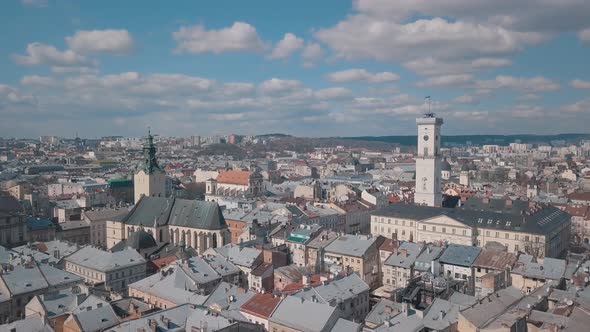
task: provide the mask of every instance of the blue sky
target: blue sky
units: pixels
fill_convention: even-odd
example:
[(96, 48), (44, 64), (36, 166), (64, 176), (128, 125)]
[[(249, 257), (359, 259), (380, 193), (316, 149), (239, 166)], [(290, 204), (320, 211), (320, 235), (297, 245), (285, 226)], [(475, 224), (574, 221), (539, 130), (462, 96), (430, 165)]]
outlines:
[(261, 1), (116, 1), (8, 0), (0, 3), (0, 111), (2, 136), (29, 137), (48, 135), (97, 137), (104, 135), (141, 135), (149, 125), (155, 132), (172, 136), (282, 132), (302, 136), (402, 135), (415, 133), (415, 118), (428, 109), (423, 96), (432, 95), (432, 109), (445, 119), (445, 134), (589, 132), (590, 110), (590, 2), (583, 0), (548, 1), (544, 0), (453, 0)]

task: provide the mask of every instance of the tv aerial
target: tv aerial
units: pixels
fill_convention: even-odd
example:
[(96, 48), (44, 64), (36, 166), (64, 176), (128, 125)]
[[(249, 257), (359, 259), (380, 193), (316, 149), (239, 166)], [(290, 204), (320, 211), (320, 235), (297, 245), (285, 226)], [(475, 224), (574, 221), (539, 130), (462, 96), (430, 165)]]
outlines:
[(433, 118), (435, 117), (435, 113), (431, 111), (431, 98), (430, 96), (426, 96), (425, 99), (428, 104), (428, 111), (424, 113), (424, 117), (427, 118)]

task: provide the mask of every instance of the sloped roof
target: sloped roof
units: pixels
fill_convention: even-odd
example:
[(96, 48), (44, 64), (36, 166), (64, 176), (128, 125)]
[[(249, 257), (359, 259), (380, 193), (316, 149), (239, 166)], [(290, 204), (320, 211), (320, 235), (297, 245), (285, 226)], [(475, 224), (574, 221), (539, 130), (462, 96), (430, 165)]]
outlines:
[(263, 318), (268, 319), (274, 310), (281, 300), (281, 297), (268, 293), (260, 293), (256, 294), (243, 304), (239, 311), (250, 314)]
[(302, 331), (323, 331), (336, 311), (336, 307), (333, 307), (328, 304), (324, 304), (311, 301), (307, 301), (302, 298), (298, 298), (293, 296), (287, 296), (276, 308), (269, 320), (288, 327)]
[(216, 202), (209, 202), (176, 198), (150, 197), (143, 196), (133, 209), (124, 220), (124, 224), (135, 225), (139, 225), (147, 227), (170, 225), (192, 228), (214, 230), (223, 229), (227, 227), (226, 223), (220, 208)]
[(168, 224), (178, 226), (212, 230), (222, 229), (227, 227), (226, 223), (219, 205), (215, 202), (210, 202), (182, 199), (175, 199), (173, 208), (170, 215)]
[(481, 251), (481, 248), (472, 246), (468, 246), (455, 244), (450, 244), (445, 250), (438, 260), (442, 263), (446, 264), (467, 267), (471, 267), (473, 263)]
[(243, 185), (248, 186), (250, 177), (253, 173), (248, 171), (234, 170), (228, 170), (230, 171), (221, 172), (217, 177), (217, 183), (230, 184)]
[(103, 272), (121, 268), (128, 266), (132, 266), (140, 264), (145, 264), (145, 259), (138, 253), (134, 250), (130, 248), (115, 252), (108, 252), (90, 246), (86, 246), (69, 256), (65, 258), (66, 261)]
[(517, 260), (517, 257), (512, 253), (494, 250), (486, 249), (482, 249), (482, 250), (472, 265), (479, 267), (490, 268), (496, 270), (503, 270), (508, 267), (512, 267)]

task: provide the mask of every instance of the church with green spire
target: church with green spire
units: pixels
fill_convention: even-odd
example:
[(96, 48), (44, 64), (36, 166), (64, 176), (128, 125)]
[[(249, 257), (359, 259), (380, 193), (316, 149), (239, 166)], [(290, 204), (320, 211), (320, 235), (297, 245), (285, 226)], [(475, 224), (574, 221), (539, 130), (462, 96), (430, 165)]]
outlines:
[(142, 163), (139, 168), (143, 169), (146, 174), (152, 174), (156, 171), (163, 171), (158, 164), (156, 156), (156, 149), (155, 145), (153, 141), (153, 137), (150, 130), (148, 130), (148, 135), (144, 144), (143, 149), (143, 155), (144, 159)]
[(142, 196), (153, 197), (166, 197), (166, 176), (164, 171), (158, 164), (156, 154), (156, 147), (154, 143), (154, 137), (148, 129), (148, 135), (146, 138), (143, 148), (143, 160), (138, 167), (134, 175), (134, 200), (136, 204), (140, 200)]

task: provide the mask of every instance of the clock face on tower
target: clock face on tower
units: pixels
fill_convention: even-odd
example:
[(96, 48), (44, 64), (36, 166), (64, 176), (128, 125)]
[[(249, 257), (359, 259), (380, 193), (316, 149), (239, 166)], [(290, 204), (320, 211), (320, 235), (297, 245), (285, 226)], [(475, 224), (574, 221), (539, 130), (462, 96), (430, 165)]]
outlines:
[(428, 141), (429, 140), (429, 136), (428, 135), (424, 135), (423, 138), (424, 141)]

